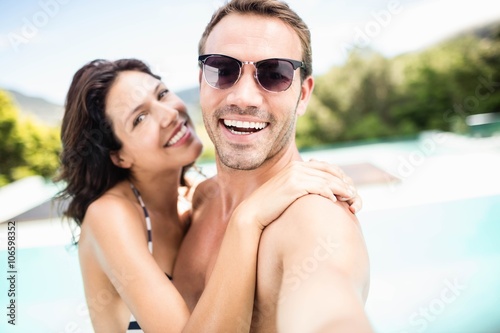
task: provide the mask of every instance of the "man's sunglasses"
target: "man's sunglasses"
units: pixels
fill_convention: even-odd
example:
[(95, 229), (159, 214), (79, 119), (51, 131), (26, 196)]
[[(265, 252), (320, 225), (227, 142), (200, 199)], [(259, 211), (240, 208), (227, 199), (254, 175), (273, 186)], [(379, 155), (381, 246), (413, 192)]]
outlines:
[(208, 54), (199, 56), (198, 61), (203, 70), (203, 74), (206, 81), (211, 87), (219, 89), (226, 89), (232, 87), (238, 81), (241, 76), (242, 65), (251, 64), (256, 68), (254, 76), (262, 88), (271, 92), (279, 92), (287, 90), (291, 85), (293, 81), (296, 68), (304, 68), (304, 62), (289, 59), (277, 58), (267, 59), (255, 62), (247, 61), (242, 61), (225, 55), (215, 54)]

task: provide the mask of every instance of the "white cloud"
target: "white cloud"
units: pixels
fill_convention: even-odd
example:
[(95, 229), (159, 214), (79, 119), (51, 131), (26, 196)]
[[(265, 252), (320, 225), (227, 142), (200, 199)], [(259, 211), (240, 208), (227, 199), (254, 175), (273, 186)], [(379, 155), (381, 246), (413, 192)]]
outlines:
[(384, 34), (374, 42), (374, 46), (386, 54), (393, 55), (403, 52), (418, 49), (436, 43), (468, 28), (481, 24), (488, 23), (496, 19), (500, 19), (500, 2), (488, 0), (476, 0), (473, 2), (463, 2), (451, 0), (435, 0), (421, 3), (417, 3), (411, 6), (406, 6), (401, 14), (395, 18), (394, 23), (389, 26)]
[(3, 50), (7, 50), (8, 49), (11, 47), (10, 44), (8, 37), (8, 35), (6, 35), (0, 34), (0, 52), (3, 52)]
[(332, 18), (328, 21), (322, 20), (313, 21), (310, 25), (313, 41), (314, 68), (317, 75), (327, 71), (332, 65), (343, 63), (346, 59), (346, 51), (352, 45), (369, 46), (388, 56), (394, 56), (398, 54), (423, 48), (431, 45), (449, 37), (470, 27), (486, 23), (500, 18), (500, 2), (489, 0), (460, 1), (448, 0), (429, 0), (427, 1), (401, 2), (401, 10), (393, 12), (390, 16), (376, 18), (373, 13), (382, 11), (389, 12), (389, 0), (385, 5), (378, 8), (363, 9), (363, 14), (357, 16), (357, 20), (349, 17)]

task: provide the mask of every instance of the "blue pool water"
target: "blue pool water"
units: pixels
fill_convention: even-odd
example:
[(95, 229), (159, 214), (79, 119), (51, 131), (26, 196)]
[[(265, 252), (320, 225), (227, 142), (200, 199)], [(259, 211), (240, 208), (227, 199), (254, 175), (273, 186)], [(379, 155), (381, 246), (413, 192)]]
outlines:
[(500, 333), (500, 196), (489, 196), (457, 201), (430, 204), (361, 213), (364, 233), (371, 260), (371, 290), (367, 305), (367, 310), (379, 332), (480, 333)]
[[(371, 260), (371, 289), (366, 308), (376, 330), (381, 333), (411, 333), (415, 332), (456, 333), (500, 333), (500, 195), (470, 199), (362, 212), (359, 214)], [(51, 247), (18, 249), (17, 326), (7, 325), (6, 308), (8, 298), (4, 286), (5, 276), (1, 277), (0, 303), (3, 310), (0, 325), (0, 332), (48, 332), (52, 333), (73, 332), (91, 332), (85, 305), (76, 249), (59, 246)], [(7, 252), (3, 248), (0, 252), (0, 272), (6, 273)]]
[[(8, 324), (7, 310), (6, 306), (10, 300), (4, 287), (3, 281), (7, 278), (2, 276), (0, 300), (2, 311), (0, 326), (0, 332), (34, 332), (61, 333), (92, 332), (85, 303), (76, 248), (60, 246), (53, 247), (31, 248), (22, 248), (17, 250), (16, 322), (15, 326)], [(5, 276), (7, 271), (7, 251), (0, 251), (0, 272)]]

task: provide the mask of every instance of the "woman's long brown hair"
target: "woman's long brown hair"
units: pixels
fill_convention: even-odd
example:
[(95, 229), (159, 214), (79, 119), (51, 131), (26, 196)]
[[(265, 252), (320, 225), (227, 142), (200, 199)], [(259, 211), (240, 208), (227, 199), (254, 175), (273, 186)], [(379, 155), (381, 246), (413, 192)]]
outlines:
[[(148, 66), (140, 60), (132, 59), (122, 59), (117, 61), (95, 60), (85, 65), (75, 73), (67, 95), (61, 131), (62, 151), (60, 158), (61, 162), (60, 172), (55, 181), (64, 181), (65, 187), (57, 196), (58, 200), (69, 201), (64, 215), (75, 220), (78, 226), (81, 226), (86, 210), (90, 204), (119, 182), (129, 177), (129, 170), (117, 167), (111, 162), (110, 153), (118, 150), (123, 146), (113, 133), (111, 124), (105, 113), (105, 103), (107, 94), (121, 71), (140, 71), (160, 80), (160, 77), (153, 74)], [(184, 174), (187, 167), (182, 171), (181, 185), (186, 185)]]

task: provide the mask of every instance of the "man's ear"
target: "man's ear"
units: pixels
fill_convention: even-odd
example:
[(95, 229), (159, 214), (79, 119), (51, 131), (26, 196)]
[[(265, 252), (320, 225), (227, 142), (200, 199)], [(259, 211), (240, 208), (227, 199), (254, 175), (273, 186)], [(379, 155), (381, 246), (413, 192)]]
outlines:
[(121, 168), (127, 169), (131, 167), (131, 163), (129, 162), (121, 156), (119, 151), (113, 151), (111, 152), (110, 153), (110, 157), (114, 165)]
[(301, 116), (306, 112), (307, 106), (311, 97), (314, 86), (314, 79), (312, 76), (308, 76), (302, 83), (301, 88), (301, 95), (299, 99), (297, 110), (297, 115)]

